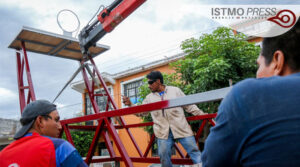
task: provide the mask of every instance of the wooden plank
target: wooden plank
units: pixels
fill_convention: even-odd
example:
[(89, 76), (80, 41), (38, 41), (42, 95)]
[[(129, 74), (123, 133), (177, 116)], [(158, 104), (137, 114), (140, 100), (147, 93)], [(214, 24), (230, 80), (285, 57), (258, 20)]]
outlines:
[[(71, 37), (40, 30), (27, 27), (23, 27), (19, 34), (16, 37), (11, 43), (8, 48), (18, 49), (22, 48), (21, 45), (21, 41), (25, 42), (26, 49), (31, 52), (53, 56), (61, 57), (64, 58), (77, 60), (81, 60), (83, 57), (80, 50), (79, 41), (75, 38)], [(109, 46), (97, 44), (96, 47), (92, 47), (91, 46), (90, 51), (93, 56), (94, 57), (104, 52), (109, 49)], [(65, 41), (67, 45), (62, 45)]]
[(46, 43), (52, 45), (57, 45), (64, 40), (64, 39), (53, 36), (51, 36), (39, 33), (34, 33), (30, 31), (26, 30), (23, 30), (18, 37), (22, 39), (30, 40), (39, 42)]
[(64, 55), (66, 57), (70, 57), (74, 59), (81, 59), (82, 58), (82, 54), (80, 53), (73, 52), (65, 50), (63, 50), (57, 53), (60, 55)]

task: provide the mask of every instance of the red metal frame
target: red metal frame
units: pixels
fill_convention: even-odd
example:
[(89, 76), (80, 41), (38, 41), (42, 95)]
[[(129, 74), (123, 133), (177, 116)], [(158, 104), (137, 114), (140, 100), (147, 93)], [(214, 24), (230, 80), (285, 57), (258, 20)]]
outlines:
[[(61, 121), (63, 131), (61, 131), (60, 136), (61, 137), (64, 131), (67, 139), (73, 146), (74, 144), (70, 131), (70, 129), (88, 130), (95, 131), (95, 133), (85, 161), (87, 164), (99, 162), (116, 161), (120, 161), (124, 162), (126, 166), (133, 167), (133, 162), (144, 163), (160, 163), (159, 158), (157, 157), (148, 157), (151, 148), (155, 140), (155, 136), (153, 134), (145, 151), (142, 152), (131, 132), (129, 129), (146, 126), (152, 126), (153, 122), (135, 124), (127, 125), (122, 116), (146, 112), (150, 112), (154, 110), (162, 109), (170, 107), (167, 100), (154, 103), (131, 107), (129, 108), (118, 109), (114, 100), (111, 96), (104, 81), (99, 72), (91, 56), (87, 56), (92, 65), (93, 69), (91, 76), (93, 78), (97, 77), (99, 80), (101, 85), (95, 85), (94, 79), (90, 82), (86, 68), (82, 68), (82, 74), (91, 103), (95, 114), (69, 119)], [(35, 97), (28, 60), (24, 42), (22, 42), (22, 48), (24, 55), (21, 60), (20, 50), (16, 51), (18, 85), (20, 105), (21, 112), (30, 101), (34, 101)], [(130, 157), (127, 152), (118, 134), (116, 129), (125, 129), (133, 144), (139, 156), (137, 157)], [(206, 114), (208, 115), (195, 116), (187, 118), (188, 121), (203, 120), (203, 121), (195, 137), (198, 140), (205, 124), (210, 123), (214, 126), (215, 124), (213, 120), (216, 116), (216, 114)], [(109, 152), (111, 158), (104, 158), (92, 159), (100, 137), (102, 137)], [(175, 143), (175, 147), (181, 158), (172, 158), (172, 162), (175, 164), (192, 164), (192, 162), (187, 155), (184, 155), (182, 150)], [(107, 102), (106, 111), (101, 113), (95, 99), (95, 96), (107, 96)], [(95, 119), (99, 124), (96, 126), (69, 125), (72, 124), (82, 122), (90, 121)], [(98, 94), (94, 93), (95, 86), (100, 86), (104, 89), (104, 93)], [(113, 140), (121, 156), (117, 156), (111, 143), (111, 139)], [(24, 86), (23, 73), (25, 67), (28, 86)], [(114, 125), (111, 121), (111, 117), (116, 117), (120, 125)], [(108, 111), (110, 103), (113, 108), (113, 111)], [(25, 89), (28, 89), (27, 100), (25, 93)], [(83, 65), (86, 61), (82, 60), (79, 64)]]
[[(88, 56), (93, 68), (92, 78), (96, 75), (99, 79), (101, 85), (105, 92), (100, 94), (95, 94), (94, 91), (95, 84), (94, 80), (89, 81), (88, 76), (85, 69), (82, 69), (82, 73), (84, 80), (95, 114), (79, 117), (61, 121), (62, 125), (88, 121), (93, 120), (98, 120), (98, 126), (70, 126), (66, 128), (73, 129), (89, 130), (96, 131), (92, 142), (90, 146), (88, 154), (85, 161), (89, 164), (93, 162), (121, 161), (125, 163), (126, 166), (133, 166), (133, 162), (155, 163), (159, 163), (159, 159), (155, 158), (147, 157), (154, 142), (155, 138), (153, 134), (144, 154), (140, 149), (135, 140), (129, 129), (129, 128), (133, 128), (145, 126), (152, 126), (153, 122), (137, 124), (127, 125), (121, 116), (138, 113), (145, 112), (151, 112), (149, 111), (165, 108), (169, 105), (168, 101), (164, 101), (138, 106), (128, 108), (118, 109), (114, 101), (109, 92), (105, 83), (92, 58)], [(125, 129), (134, 145), (139, 157), (130, 157), (127, 152), (124, 146), (117, 133), (116, 129)], [(108, 150), (110, 154), (111, 158), (92, 159), (98, 141), (101, 135), (104, 139), (104, 141)], [(189, 117), (188, 120), (204, 120), (196, 136), (195, 136), (197, 141), (205, 123), (212, 122), (212, 119), (215, 118), (216, 114), (210, 114), (208, 115)], [(191, 160), (187, 156), (184, 155), (182, 150), (175, 144), (176, 151), (178, 152), (181, 158), (172, 159), (173, 163), (178, 164), (192, 164)], [(106, 111), (100, 113), (99, 108), (95, 100), (95, 96), (107, 96), (107, 102)], [(112, 147), (110, 138), (108, 137), (107, 132), (109, 133), (121, 155), (122, 156), (116, 156)], [(113, 125), (110, 121), (110, 117), (118, 117), (120, 125)], [(110, 102), (114, 110), (112, 111), (108, 111), (108, 106)], [(71, 142), (72, 138), (68, 137), (66, 138)], [(64, 128), (64, 129), (67, 134), (69, 130)], [(83, 64), (84, 60), (80, 63)]]
[[(152, 157), (148, 157), (151, 148), (154, 143), (155, 137), (153, 134), (150, 139), (149, 143), (142, 157), (129, 157), (131, 160), (131, 162), (156, 163), (160, 163), (159, 158)], [(197, 142), (200, 137), (200, 134), (203, 130), (205, 124), (207, 124), (211, 120), (216, 117), (217, 114), (209, 114), (205, 115), (188, 117), (187, 119), (188, 121), (203, 120), (195, 137)], [(179, 154), (181, 158), (172, 158), (172, 162), (175, 164), (192, 164), (192, 162), (188, 157), (188, 156), (183, 154), (183, 152), (180, 148), (175, 146), (176, 150)], [(124, 160), (123, 156), (116, 156), (115, 153), (113, 157), (110, 153), (111, 157), (112, 158), (100, 158), (89, 161), (91, 163), (102, 162), (117, 161), (121, 161), (126, 162), (126, 159)], [(69, 129), (70, 129), (90, 130), (94, 132), (97, 127), (98, 126), (85, 126), (71, 125), (70, 124)], [(148, 123), (142, 123), (126, 125), (126, 129), (127, 128), (133, 128), (147, 126), (152, 126), (154, 122), (150, 122)], [(111, 111), (109, 112), (114, 112), (113, 117), (127, 115), (124, 111), (122, 114), (117, 114), (121, 109), (119, 110)], [(98, 118), (98, 119), (108, 118), (106, 114), (104, 113), (99, 113), (101, 114), (96, 114)], [(108, 128), (106, 125), (103, 128), (102, 136), (105, 131), (109, 129), (109, 127), (112, 128), (113, 124), (112, 126), (111, 123)], [(114, 125), (115, 129), (124, 129), (125, 127), (118, 125)], [(110, 139), (106, 137), (105, 142), (106, 144), (110, 144)], [(70, 121), (71, 120), (62, 120), (62, 124), (63, 124)], [(108, 150), (114, 152), (113, 148), (111, 147), (107, 147)], [(80, 117), (84, 122), (85, 120), (86, 115), (85, 117)], [(73, 119), (73, 121), (77, 122), (78, 120), (77, 119)], [(137, 109), (136, 113), (140, 113)], [(97, 118), (92, 118), (91, 120), (97, 119)], [(126, 166), (132, 166), (127, 164), (126, 164)], [(141, 108), (143, 107), (141, 106), (137, 106)], [(131, 108), (127, 108), (125, 109), (129, 109)], [(112, 134), (110, 133), (113, 136)]]
[[(32, 101), (34, 101), (36, 100), (34, 91), (33, 87), (33, 83), (31, 78), (31, 74), (28, 61), (27, 54), (24, 41), (21, 41), (21, 44), (23, 53), (23, 57), (21, 56), (20, 51), (21, 50), (16, 50), (17, 74), (18, 86), (19, 96), (20, 110), (21, 114), (23, 110), (26, 105)], [(26, 74), (27, 86), (24, 86), (24, 68), (25, 66)], [(28, 89), (27, 94), (27, 99), (26, 96), (26, 89)], [(22, 59), (22, 63), (21, 61)]]

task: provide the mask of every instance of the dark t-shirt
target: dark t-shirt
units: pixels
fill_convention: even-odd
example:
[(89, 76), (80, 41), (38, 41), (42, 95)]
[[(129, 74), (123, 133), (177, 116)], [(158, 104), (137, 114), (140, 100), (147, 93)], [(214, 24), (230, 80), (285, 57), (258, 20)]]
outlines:
[(211, 132), (206, 141), (204, 150), (202, 155), (203, 167), (215, 167), (226, 166), (233, 167), (237, 166), (254, 167), (284, 167), (282, 166), (296, 167), (300, 167), (300, 72), (292, 75), (281, 77), (278, 76), (274, 77), (258, 79), (247, 79), (235, 85), (232, 90), (221, 103), (216, 120), (217, 124), (211, 130)]

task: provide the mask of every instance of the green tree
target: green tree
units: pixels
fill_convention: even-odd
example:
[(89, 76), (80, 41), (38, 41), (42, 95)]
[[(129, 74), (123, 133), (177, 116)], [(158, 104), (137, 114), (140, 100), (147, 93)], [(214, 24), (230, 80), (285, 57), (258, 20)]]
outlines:
[(211, 90), (228, 86), (228, 80), (231, 79), (235, 83), (243, 79), (255, 76), (256, 66), (255, 61), (260, 51), (260, 48), (252, 43), (246, 42), (246, 36), (241, 33), (234, 35), (231, 29), (223, 27), (217, 29), (211, 34), (204, 34), (197, 39), (193, 38), (185, 40), (181, 45), (182, 50), (186, 53), (186, 57), (172, 64), (175, 68), (176, 72), (181, 74), (181, 79), (184, 84), (184, 89), (188, 94)]
[[(193, 38), (182, 41), (181, 48), (186, 55), (186, 57), (172, 64), (177, 74), (180, 74), (181, 86), (182, 90), (187, 94), (192, 94), (212, 90), (229, 86), (229, 81), (230, 79), (234, 85), (237, 82), (250, 77), (255, 77), (255, 73), (257, 68), (256, 59), (261, 49), (253, 43), (248, 42), (245, 35), (241, 33), (235, 35), (231, 29), (223, 27), (221, 27), (212, 32), (212, 34), (204, 34), (197, 39)], [(199, 105), (200, 108), (209, 113), (213, 113), (217, 111), (219, 102), (208, 103)]]
[[(255, 61), (260, 52), (260, 48), (254, 44), (246, 41), (246, 36), (240, 33), (235, 35), (231, 29), (223, 27), (217, 29), (210, 34), (204, 34), (197, 39), (193, 38), (182, 41), (181, 48), (186, 55), (185, 58), (171, 64), (171, 66), (175, 69), (176, 73), (169, 75), (164, 74), (165, 84), (176, 86), (182, 89), (185, 94), (193, 94), (230, 86), (229, 85), (229, 80), (232, 80), (233, 84), (246, 78), (254, 77), (257, 67)], [(210, 113), (216, 112), (220, 102), (211, 102), (198, 105), (203, 111)], [(146, 83), (146, 79), (144, 79), (144, 85), (139, 88), (140, 92), (139, 96), (143, 99), (150, 93)], [(147, 122), (152, 121), (150, 115), (143, 117), (143, 122)], [(199, 127), (199, 123), (192, 122), (193, 131)], [(146, 132), (153, 133), (151, 127), (146, 127)]]
[[(79, 153), (82, 157), (86, 157), (87, 154), (89, 149), (90, 145), (92, 142), (94, 134), (94, 132), (90, 131), (71, 131), (71, 136), (73, 140), (75, 146)], [(64, 132), (62, 138), (66, 140), (66, 136)]]

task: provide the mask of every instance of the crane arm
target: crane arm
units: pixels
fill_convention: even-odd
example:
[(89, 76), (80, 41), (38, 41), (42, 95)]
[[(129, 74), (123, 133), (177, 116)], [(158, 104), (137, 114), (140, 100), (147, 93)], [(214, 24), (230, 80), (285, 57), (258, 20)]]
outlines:
[(82, 54), (86, 54), (87, 52), (90, 47), (95, 45), (97, 41), (101, 39), (105, 34), (110, 32), (120, 23), (126, 18), (141, 5), (147, 0), (115, 0), (111, 5), (104, 9), (98, 14), (97, 19), (92, 22), (92, 23), (85, 26), (81, 31), (79, 35), (79, 42)]

